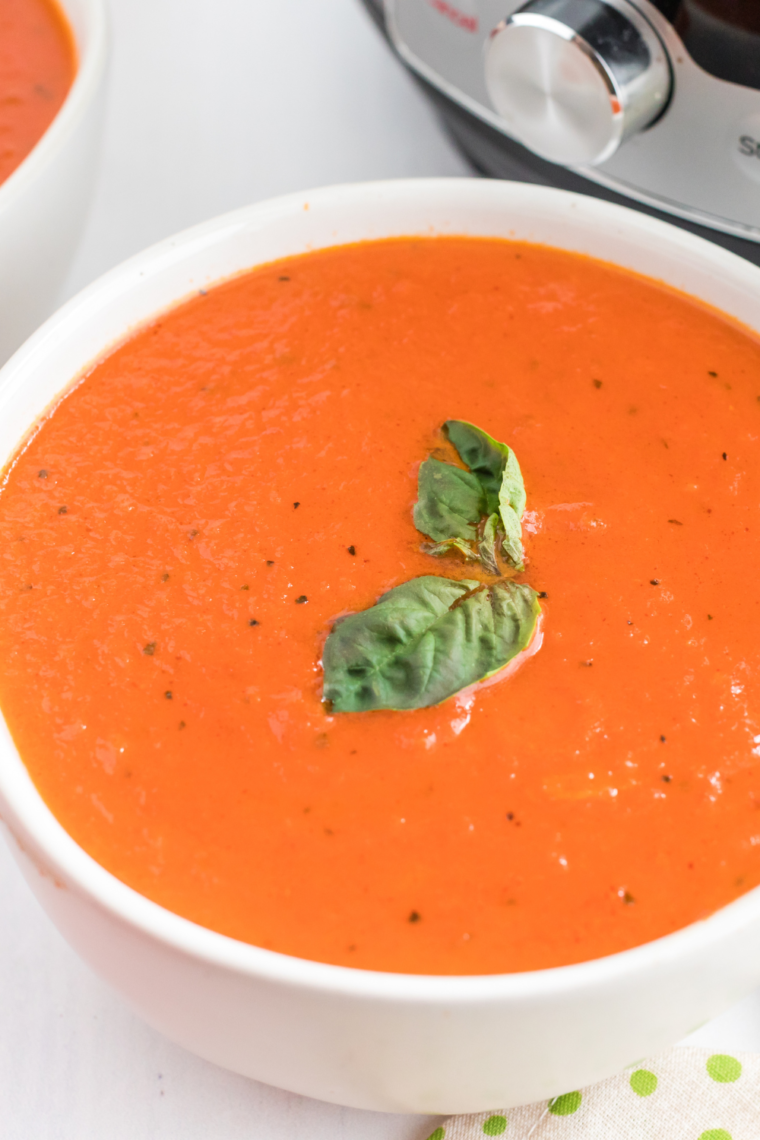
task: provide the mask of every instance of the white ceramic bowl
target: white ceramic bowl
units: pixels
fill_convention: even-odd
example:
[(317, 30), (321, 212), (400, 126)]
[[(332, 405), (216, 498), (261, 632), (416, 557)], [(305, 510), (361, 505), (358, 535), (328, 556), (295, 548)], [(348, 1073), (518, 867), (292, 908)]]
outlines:
[[(654, 942), (598, 961), (529, 973), (473, 977), (407, 976), (357, 970), (300, 960), (234, 941), (166, 911), (119, 882), (89, 857), (62, 829), (36, 791), (4, 726), (0, 724), (0, 807), (18, 862), (41, 903), (65, 937), (152, 1025), (189, 1049), (229, 1069), (311, 1096), (358, 1107), (401, 1112), (466, 1112), (539, 1100), (599, 1080), (675, 1041), (760, 984), (760, 887), (701, 922)], [(452, 233), (511, 237), (582, 251), (665, 281), (725, 310), (754, 328), (760, 328), (760, 270), (715, 246), (639, 213), (562, 191), (501, 182), (451, 179), (342, 186), (263, 203), (199, 226), (140, 255), (94, 283), (45, 324), (0, 373), (0, 464), (4, 464), (29, 427), (73, 377), (136, 325), (207, 283), (280, 256), (360, 239), (407, 234)]]
[(107, 22), (103, 0), (59, 0), (74, 33), (78, 57), (78, 71), (66, 99), (47, 131), (15, 171), (0, 186), (0, 363), (4, 362), (53, 309), (79, 239), (93, 187), (103, 108), (103, 87), (107, 58)]

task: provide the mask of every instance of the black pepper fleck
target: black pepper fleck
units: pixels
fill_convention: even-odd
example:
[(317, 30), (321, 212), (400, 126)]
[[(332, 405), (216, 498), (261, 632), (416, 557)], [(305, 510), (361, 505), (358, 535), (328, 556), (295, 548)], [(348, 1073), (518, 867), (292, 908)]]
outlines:
[(664, 735), (660, 735), (660, 741), (663, 743), (667, 742), (666, 741), (666, 736)]
[(663, 782), (670, 783), (672, 780), (672, 776), (668, 775), (663, 775), (662, 778)]
[(164, 573), (161, 578), (162, 582), (164, 582), (168, 581), (170, 577), (169, 573)]
[(722, 458), (725, 462), (727, 459), (727, 454), (728, 453), (724, 452), (722, 454)]
[(65, 505), (58, 508), (58, 513), (59, 515), (63, 515), (67, 514), (67, 508)]
[(600, 389), (602, 386), (602, 381), (598, 379), (593, 379), (593, 384), (596, 389)]
[(714, 378), (717, 378), (718, 374), (716, 371), (708, 370), (708, 375)]
[(546, 591), (542, 591), (537, 594), (540, 599), (544, 599), (548, 598), (548, 594)]
[(660, 584), (660, 580), (654, 578), (650, 580), (650, 584), (654, 585), (658, 585)]
[(172, 691), (168, 690), (164, 692), (164, 696), (167, 700), (171, 700), (173, 699), (173, 695)]
[(713, 620), (713, 615), (709, 614), (707, 616), (708, 620)]
[(415, 923), (421, 921), (421, 915), (416, 911), (412, 911), (409, 916), (408, 921), (411, 923)]
[(506, 815), (507, 820), (511, 821), (514, 820), (514, 813), (512, 812), (507, 812)]
[(635, 903), (635, 898), (626, 890), (623, 895), (623, 901), (625, 905), (630, 905)]
[(254, 626), (258, 626), (260, 624), (258, 620), (252, 617), (249, 621), (249, 626), (254, 627)]
[(347, 549), (349, 554), (352, 556), (356, 556), (356, 549), (354, 545), (350, 545)]
[(302, 604), (307, 603), (308, 599), (306, 595), (301, 595), (295, 599), (295, 604)]
[(143, 647), (143, 651), (144, 655), (152, 656), (155, 654), (157, 647), (157, 642), (150, 642)]
[(48, 471), (43, 469), (38, 472), (38, 477), (42, 479), (46, 479), (48, 476)]
[(292, 279), (288, 276), (283, 275), (278, 277), (279, 282), (287, 282), (291, 280)]
[(300, 506), (300, 502), (298, 501), (297, 501), (293, 503), (294, 510), (295, 509), (296, 509)]
[(671, 524), (680, 526), (683, 525), (681, 521), (673, 518), (669, 519), (668, 518), (668, 523)]
[(274, 560), (266, 560), (266, 564), (267, 566), (271, 566), (274, 565)]

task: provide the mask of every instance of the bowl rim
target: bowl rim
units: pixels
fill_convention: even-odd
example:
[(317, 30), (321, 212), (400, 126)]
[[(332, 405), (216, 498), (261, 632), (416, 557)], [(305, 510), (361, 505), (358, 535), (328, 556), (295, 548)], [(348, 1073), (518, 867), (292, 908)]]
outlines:
[[(316, 993), (412, 1006), (485, 1004), (495, 1001), (526, 1003), (632, 982), (658, 967), (675, 965), (685, 956), (703, 953), (760, 920), (760, 885), (705, 917), (660, 938), (607, 956), (552, 968), (504, 974), (444, 975), (390, 973), (313, 961), (252, 945), (202, 926), (155, 903), (118, 879), (80, 847), (48, 808), (26, 770), (0, 712), (0, 797), (11, 810), (0, 815), (19, 849), (44, 877), (53, 877), (57, 886), (74, 890), (135, 931), (199, 963), (249, 977)], [(241, 231), (265, 227), (268, 220), (319, 206), (346, 202), (387, 200), (388, 195), (444, 196), (449, 193), (470, 195), (471, 207), (496, 201), (505, 207), (528, 198), (559, 216), (563, 208), (606, 222), (616, 230), (666, 241), (675, 255), (679, 250), (760, 296), (760, 269), (732, 253), (671, 224), (616, 204), (550, 187), (462, 178), (429, 178), (335, 185), (265, 200), (206, 221), (151, 246), (96, 279), (49, 318), (0, 370), (0, 401), (24, 385), (24, 372), (38, 369), (69, 338), (97, 321), (98, 313), (151, 280), (151, 273), (199, 255)], [(104, 343), (91, 360), (98, 360), (142, 324), (125, 324), (122, 336)], [(154, 310), (155, 315), (183, 302), (187, 293)], [(328, 242), (308, 248), (326, 248)]]
[(0, 185), (0, 222), (4, 211), (9, 210), (53, 161), (65, 146), (89, 108), (100, 87), (108, 59), (109, 24), (105, 0), (76, 0), (85, 30), (84, 36), (77, 35), (71, 13), (71, 0), (55, 0), (67, 22), (77, 50), (77, 66), (73, 82), (60, 108), (45, 131), (21, 162)]

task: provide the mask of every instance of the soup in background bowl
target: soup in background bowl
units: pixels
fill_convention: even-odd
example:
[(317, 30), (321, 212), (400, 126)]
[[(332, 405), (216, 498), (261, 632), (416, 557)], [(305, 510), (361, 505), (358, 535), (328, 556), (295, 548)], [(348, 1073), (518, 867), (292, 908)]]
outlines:
[[(114, 271), (60, 311), (3, 372), (0, 454), (4, 462), (77, 374), (87, 376), (29, 438), (5, 481), (0, 523), (18, 525), (20, 546), (5, 561), (26, 578), (5, 608), (6, 673), (0, 694), (35, 787), (6, 730), (0, 768), (3, 814), (28, 879), (66, 938), (159, 1029), (217, 1063), (310, 1096), (390, 1111), (473, 1111), (541, 1099), (597, 1080), (677, 1039), (756, 984), (760, 918), (752, 837), (752, 765), (732, 763), (730, 723), (723, 758), (699, 755), (699, 714), (709, 736), (743, 675), (751, 721), (752, 663), (717, 570), (693, 571), (704, 529), (717, 521), (749, 607), (752, 521), (740, 500), (742, 479), (752, 485), (751, 430), (758, 270), (690, 235), (619, 208), (536, 187), (449, 180), (336, 188), (256, 206), (181, 235)], [(383, 593), (427, 579), (472, 585), (452, 609), (507, 588), (528, 591), (542, 623), (517, 669), (473, 693), (469, 674), (415, 711), (344, 684), (329, 645)], [(521, 460), (528, 503), (521, 502), (524, 553), (473, 554), (420, 541), (442, 537), (421, 509), (424, 470), (479, 471), (472, 453), (452, 451), (463, 422), (477, 419)], [(47, 748), (34, 700), (71, 700), (42, 678), (56, 674), (54, 637), (24, 684), (7, 629), (23, 638), (60, 625), (60, 660), (74, 661), (84, 588), (95, 598), (110, 580), (119, 597), (103, 638), (126, 636), (123, 693), (90, 693), (91, 716), (75, 708), (70, 735)], [(233, 738), (214, 719), (218, 710), (251, 735), (261, 793), (248, 814), (260, 875), (234, 872), (247, 856)], [(700, 672), (708, 622), (724, 621), (722, 692), (678, 676), (674, 710), (645, 687), (671, 684), (661, 666), (670, 653), (681, 672)], [(202, 496), (223, 480), (250, 521), (220, 548)], [(127, 499), (154, 462), (157, 503), (148, 559), (134, 548), (133, 507), (144, 513), (149, 485)], [(71, 527), (72, 559), (91, 541), (94, 557), (113, 562), (110, 574), (72, 563), (71, 605), (58, 604), (66, 542), (54, 527)], [(561, 757), (563, 725), (594, 750), (596, 772), (574, 771)], [(230, 572), (198, 609), (201, 561)], [(204, 424), (229, 438), (229, 462), (205, 454)], [(364, 441), (370, 470), (337, 446), (336, 428)], [(192, 673), (216, 629), (228, 661)], [(385, 826), (395, 796), (400, 827), (425, 833), (417, 849)], [(376, 547), (361, 518), (379, 519), (399, 516)], [(196, 631), (170, 601), (174, 583), (198, 614)], [(372, 492), (377, 480), (379, 502), (352, 514), (345, 495)], [(347, 481), (328, 474), (330, 446), (355, 472)], [(75, 759), (90, 728), (98, 738), (97, 764)], [(185, 527), (161, 554), (159, 532), (168, 518)], [(202, 687), (222, 686), (204, 729)], [(251, 493), (235, 490), (241, 461), (250, 468)], [(665, 615), (688, 600), (688, 629)], [(178, 802), (187, 813), (185, 848), (177, 842)], [(711, 431), (732, 439), (711, 461)], [(323, 582), (310, 564), (339, 557)], [(672, 820), (670, 849), (662, 847), (660, 815)], [(184, 626), (172, 643), (161, 613)], [(310, 674), (283, 690), (283, 670)], [(208, 630), (203, 623), (226, 589), (225, 602)], [(649, 848), (663, 849), (661, 883)], [(94, 656), (120, 655), (96, 638)], [(691, 334), (672, 364), (673, 338)], [(196, 426), (178, 421), (195, 400)], [(561, 443), (563, 417), (579, 440)], [(620, 579), (630, 596), (606, 597)], [(627, 670), (637, 691), (622, 700)], [(654, 277), (648, 285), (613, 266)], [(338, 387), (348, 411), (331, 408)], [(124, 806), (142, 788), (139, 811)], [(503, 495), (500, 526), (511, 529)], [(88, 507), (77, 497), (89, 477)]]
[(0, 17), (0, 184), (14, 171), (41, 138), (60, 108), (72, 84), (76, 70), (76, 53), (72, 32), (62, 11), (50, 0), (15, 0), (6, 3)]
[(102, 97), (107, 55), (107, 18), (102, 0), (14, 0), (0, 18), (3, 44), (0, 54), (0, 322), (0, 361), (5, 361), (54, 307), (76, 248), (85, 219), (94, 180), (102, 119)]

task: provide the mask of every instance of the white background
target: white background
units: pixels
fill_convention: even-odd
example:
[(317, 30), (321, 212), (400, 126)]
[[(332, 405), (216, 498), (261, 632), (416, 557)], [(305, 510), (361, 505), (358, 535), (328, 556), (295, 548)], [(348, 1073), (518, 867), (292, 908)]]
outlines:
[[(392, 57), (356, 0), (111, 0), (114, 46), (102, 172), (85, 236), (67, 286), (68, 296), (119, 261), (160, 238), (216, 214), (269, 196), (335, 182), (406, 176), (470, 174), (416, 88)], [(228, 1074), (183, 1052), (143, 1025), (75, 958), (38, 909), (0, 843), (0, 1140), (423, 1140), (436, 1120), (359, 1112), (313, 1102)], [(760, 1049), (760, 992), (695, 1036), (695, 1042), (725, 1049)]]

